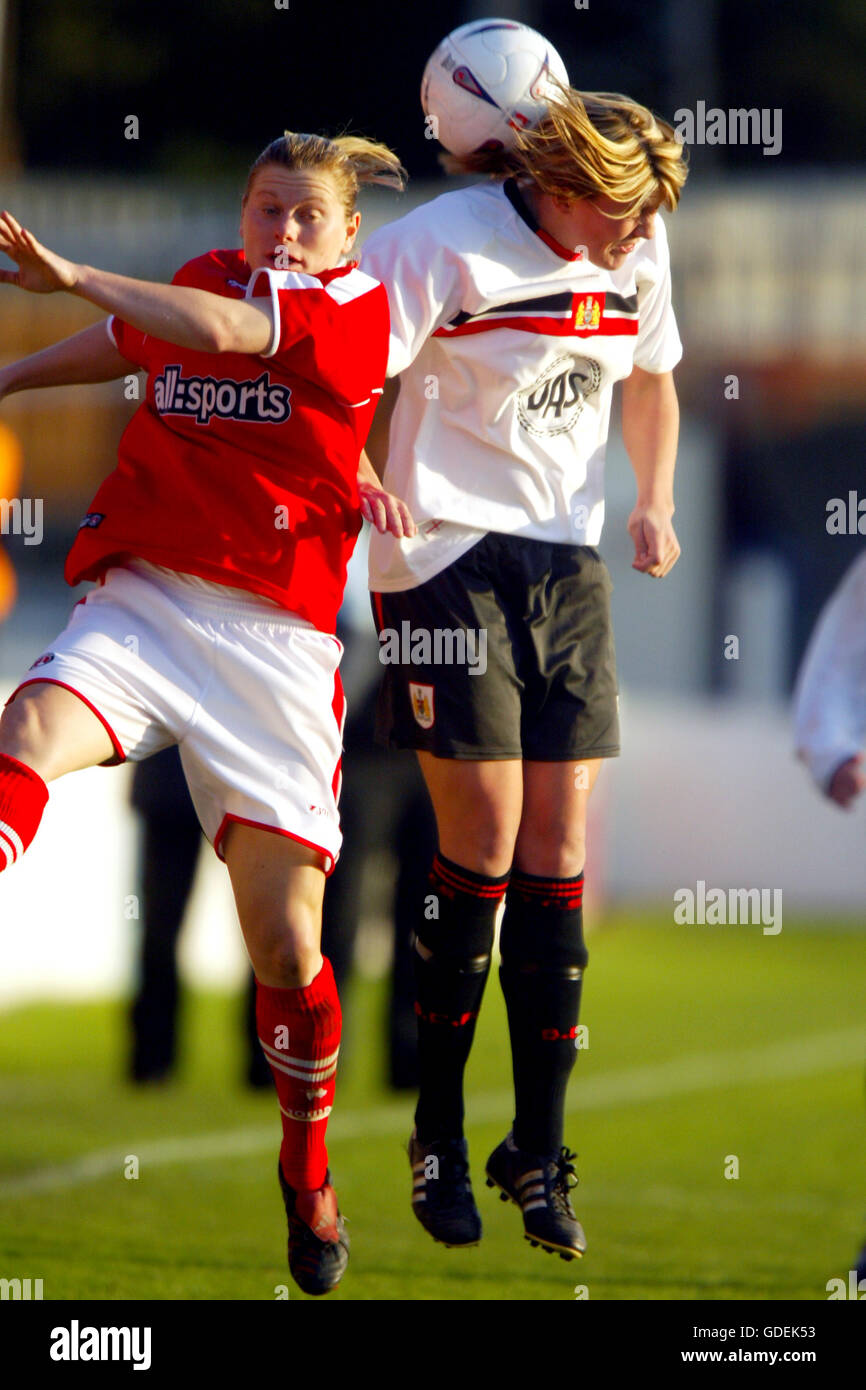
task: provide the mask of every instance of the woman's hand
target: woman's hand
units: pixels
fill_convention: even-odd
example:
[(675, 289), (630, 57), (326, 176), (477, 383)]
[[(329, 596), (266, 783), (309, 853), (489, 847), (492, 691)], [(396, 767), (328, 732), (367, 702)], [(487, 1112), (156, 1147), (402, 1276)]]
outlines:
[(359, 478), (358, 483), (362, 516), (382, 534), (389, 532), (398, 538), (415, 536), (416, 526), (406, 503), (384, 489), (378, 479), (374, 482), (367, 479)]
[(0, 213), (0, 250), (18, 264), (18, 271), (0, 270), (0, 283), (13, 284), (24, 290), (43, 294), (74, 289), (77, 281), (77, 266), (41, 245), (32, 234), (20, 225), (10, 212), (4, 211)]
[(637, 483), (637, 503), (628, 521), (628, 530), (636, 547), (633, 568), (654, 577), (662, 577), (668, 573), (680, 555), (680, 546), (672, 526), (673, 504), (673, 485), (678, 433), (679, 411), (672, 373), (653, 374), (635, 366), (622, 387), (622, 423), (623, 437)]
[(211, 353), (230, 352), (263, 354), (273, 336), (273, 311), (269, 301), (244, 302), (196, 288), (140, 281), (65, 260), (45, 247), (8, 212), (0, 212), (0, 250), (18, 263), (18, 271), (0, 271), (0, 283), (14, 284), (35, 293), (70, 292), (123, 319), (141, 331), (178, 346)]
[(398, 538), (408, 538), (416, 534), (416, 526), (406, 503), (386, 490), (383, 486), (366, 451), (362, 449), (359, 460), (357, 480), (362, 516), (382, 534), (389, 532)]
[(635, 546), (635, 558), (632, 563), (632, 568), (655, 577), (663, 577), (670, 571), (682, 552), (672, 525), (672, 513), (666, 509), (638, 504), (634, 509), (629, 519), (627, 527)]
[(826, 795), (844, 809), (849, 809), (858, 796), (866, 789), (866, 777), (862, 771), (863, 754), (856, 754), (841, 764), (834, 773)]

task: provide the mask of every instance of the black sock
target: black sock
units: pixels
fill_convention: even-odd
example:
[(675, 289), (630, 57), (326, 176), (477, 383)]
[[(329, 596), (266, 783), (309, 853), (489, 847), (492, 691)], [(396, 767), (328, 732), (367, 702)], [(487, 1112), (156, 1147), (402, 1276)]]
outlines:
[(508, 1011), (515, 1090), (514, 1142), (519, 1149), (544, 1155), (558, 1152), (563, 1142), (565, 1098), (568, 1080), (576, 1058), (577, 1029), (583, 971), (589, 958), (582, 938), (582, 909), (583, 873), (572, 879), (546, 879), (514, 870), (508, 889), (500, 939), (501, 957), (500, 977)]
[(415, 938), (416, 1013), (418, 1024), (419, 1099), (415, 1117), (418, 1137), (422, 1143), (463, 1135), (463, 1078), (490, 964), (496, 911), (505, 892), (509, 875), (493, 878), (479, 875), (436, 854), (429, 877), (428, 889)]

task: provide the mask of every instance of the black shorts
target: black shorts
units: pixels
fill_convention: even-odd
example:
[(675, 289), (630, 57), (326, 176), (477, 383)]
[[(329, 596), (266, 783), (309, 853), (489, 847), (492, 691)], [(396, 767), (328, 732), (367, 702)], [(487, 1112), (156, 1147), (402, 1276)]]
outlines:
[(518, 758), (535, 761), (579, 760), (615, 756), (619, 753), (616, 670), (609, 600), (612, 582), (597, 549), (489, 533), (454, 563), (417, 588), (372, 595), (384, 675), (377, 710), (377, 740), (387, 746), (423, 750), (442, 758), (477, 760)]

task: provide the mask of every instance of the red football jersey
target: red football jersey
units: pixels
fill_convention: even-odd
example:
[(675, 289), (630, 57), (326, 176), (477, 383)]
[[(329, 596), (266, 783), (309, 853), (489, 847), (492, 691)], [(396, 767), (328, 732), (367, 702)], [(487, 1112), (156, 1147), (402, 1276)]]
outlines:
[(173, 281), (236, 298), (270, 296), (274, 306), (275, 340), (266, 354), (209, 353), (179, 348), (135, 329), (116, 317), (107, 326), (121, 354), (148, 371), (147, 395), (120, 439), (118, 466), (94, 496), (66, 561), (66, 579), (71, 584), (97, 577), (129, 555), (270, 598), (327, 632), (333, 632), (345, 584), (346, 568), (361, 524), (357, 479), (358, 461), (385, 378), (389, 337), (389, 311), (385, 287), (353, 266), (328, 270), (319, 275), (263, 269), (252, 275), (241, 251), (213, 251), (186, 264)]

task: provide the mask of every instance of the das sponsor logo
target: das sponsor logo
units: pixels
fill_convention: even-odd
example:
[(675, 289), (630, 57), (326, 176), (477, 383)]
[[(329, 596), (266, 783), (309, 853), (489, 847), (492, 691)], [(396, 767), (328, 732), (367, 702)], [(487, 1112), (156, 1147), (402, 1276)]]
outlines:
[(601, 381), (601, 370), (599, 364), (591, 358), (559, 356), (545, 370), (533, 385), (520, 391), (517, 397), (518, 417), (524, 428), (532, 434), (549, 436), (565, 433), (572, 429), (582, 413), (587, 397), (597, 392)]

